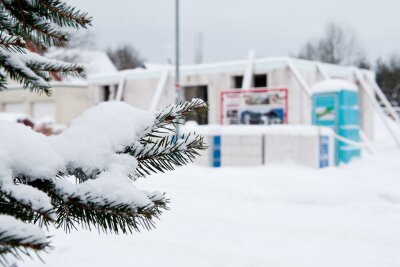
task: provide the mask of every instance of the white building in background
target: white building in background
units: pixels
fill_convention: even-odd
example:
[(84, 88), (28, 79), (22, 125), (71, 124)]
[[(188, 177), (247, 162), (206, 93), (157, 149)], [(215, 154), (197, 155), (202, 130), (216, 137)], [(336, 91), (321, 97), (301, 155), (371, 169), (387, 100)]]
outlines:
[[(52, 87), (52, 94), (50, 97), (43, 94), (38, 94), (25, 89), (18, 83), (9, 79), (8, 85), (8, 89), (0, 93), (0, 112), (24, 114), (38, 121), (44, 117), (53, 118), (55, 122), (66, 125), (74, 118), (80, 115), (86, 109), (90, 106), (90, 101), (88, 93), (88, 83), (86, 79), (80, 78), (68, 78), (61, 81), (55, 81), (51, 83)], [(87, 75), (94, 75), (104, 73), (117, 73), (117, 70), (106, 54), (100, 51), (89, 51), (73, 49), (66, 50), (64, 49), (51, 50), (46, 56), (56, 59), (79, 63), (85, 66)]]
[[(289, 160), (314, 168), (320, 168), (337, 165), (342, 161), (337, 156), (344, 154), (338, 144), (346, 143), (346, 150), (358, 150), (365, 147), (367, 151), (373, 151), (370, 141), (374, 140), (375, 126), (375, 116), (377, 112), (400, 149), (400, 136), (396, 131), (400, 129), (393, 129), (393, 124), (385, 113), (389, 114), (400, 126), (400, 118), (375, 82), (375, 75), (372, 71), (317, 62), (290, 58), (255, 58), (251, 52), (247, 60), (181, 66), (181, 90), (182, 100), (190, 100), (198, 97), (209, 103), (210, 109), (206, 118), (193, 118), (200, 124), (220, 125), (235, 124), (279, 124), (294, 125), (290, 127), (245, 127), (241, 126), (227, 127), (208, 127), (192, 128), (193, 131), (201, 132), (205, 137), (210, 147), (196, 163), (209, 166), (254, 166)], [(128, 70), (110, 74), (95, 75), (89, 76), (89, 101), (91, 105), (104, 101), (123, 101), (133, 106), (147, 110), (158, 110), (176, 101), (174, 67), (169, 65), (157, 65), (142, 69)], [(333, 85), (342, 80), (339, 84), (349, 84), (350, 89), (357, 92), (357, 105), (343, 107), (357, 110), (359, 121), (357, 125), (343, 126), (357, 128), (357, 136), (350, 140), (325, 127), (313, 126), (313, 91), (319, 82), (333, 80), (324, 84)], [(333, 115), (337, 120), (341, 108), (335, 106)], [(385, 111), (381, 106), (381, 102), (386, 106)]]
[(0, 112), (11, 113), (25, 114), (35, 120), (40, 120), (44, 118), (53, 118), (55, 122), (62, 124), (67, 124), (74, 118), (80, 115), (83, 111), (89, 107), (87, 88), (87, 84), (83, 82), (79, 84), (73, 84), (66, 82), (54, 82), (51, 96), (50, 97), (43, 94), (38, 94), (24, 89), (19, 85), (9, 85), (8, 89), (0, 93)]
[[(394, 127), (400, 126), (400, 118), (375, 82), (375, 75), (372, 71), (317, 62), (290, 58), (255, 58), (251, 52), (247, 60), (181, 66), (181, 80), (182, 100), (200, 98), (209, 103), (210, 109), (206, 118), (193, 118), (200, 124), (210, 124), (208, 128), (197, 129), (205, 135), (208, 143), (213, 145), (197, 163), (210, 166), (245, 165), (258, 165), (272, 162), (290, 160), (315, 168), (333, 166), (335, 157), (334, 148), (339, 141), (346, 142), (351, 147), (366, 148), (371, 151), (370, 141), (374, 140), (376, 113), (382, 121), (400, 149), (400, 136)], [(0, 94), (0, 111), (26, 114), (36, 119), (46, 116), (54, 117), (56, 123), (67, 124), (89, 107), (103, 101), (122, 101), (141, 109), (155, 111), (175, 102), (175, 71), (173, 66), (147, 64), (145, 69), (117, 71), (105, 53), (99, 52), (66, 51), (58, 50), (48, 54), (54, 58), (83, 63), (88, 70), (88, 80), (69, 79), (53, 83), (53, 94), (50, 98), (44, 95), (38, 95), (22, 89), (19, 84), (10, 84), (8, 89)], [(359, 105), (354, 107), (359, 110), (360, 123), (356, 126), (360, 131), (361, 141), (357, 143), (346, 140), (329, 129), (312, 126), (313, 90), (315, 84), (332, 79), (344, 80), (355, 85), (354, 90), (358, 92)], [(294, 126), (263, 127), (243, 126), (225, 127), (215, 127), (211, 125), (243, 123), (260, 124), (285, 124)], [(243, 95), (236, 99), (234, 95)], [(235, 109), (230, 109), (232, 105), (236, 105)], [(243, 105), (248, 110), (242, 110)]]
[[(311, 125), (312, 93), (312, 86), (317, 82), (328, 79), (341, 79), (357, 84), (360, 97), (361, 124), (362, 130), (369, 139), (373, 139), (375, 97), (376, 85), (374, 81), (375, 75), (372, 71), (311, 61), (287, 58), (256, 58), (250, 55), (248, 60), (181, 66), (181, 83), (183, 99), (201, 98), (209, 103), (210, 109), (207, 119), (199, 122), (203, 124), (221, 124), (221, 93), (227, 90), (235, 90), (265, 88), (286, 88), (288, 92), (287, 124)], [(106, 75), (94, 75), (89, 78), (89, 95), (91, 104), (109, 100), (122, 100), (141, 109), (155, 110), (175, 102), (174, 67), (167, 65), (140, 69), (128, 70)]]

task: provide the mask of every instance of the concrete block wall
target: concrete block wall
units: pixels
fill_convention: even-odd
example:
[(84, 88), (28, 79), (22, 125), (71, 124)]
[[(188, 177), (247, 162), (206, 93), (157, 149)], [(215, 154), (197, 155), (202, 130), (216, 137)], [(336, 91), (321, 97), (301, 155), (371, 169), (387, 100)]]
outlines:
[(1, 93), (0, 102), (0, 112), (4, 112), (4, 109), (7, 104), (20, 104), (22, 108), (18, 112), (24, 113), (30, 116), (34, 117), (34, 105), (42, 103), (47, 103), (54, 106), (54, 113), (53, 115), (56, 123), (67, 125), (71, 122), (71, 120), (77, 117), (86, 109), (90, 106), (88, 94), (88, 88), (85, 86), (59, 85), (54, 85), (52, 89), (52, 95), (48, 96), (44, 94), (38, 94), (22, 88), (8, 89)]
[[(273, 126), (264, 127), (267, 131), (256, 133), (249, 131), (249, 134), (237, 133), (224, 133), (222, 128), (230, 126), (220, 126), (221, 131), (213, 131), (209, 132), (200, 130), (196, 132), (204, 136), (209, 148), (208, 150), (202, 152), (202, 156), (195, 159), (195, 164), (206, 166), (222, 167), (227, 166), (258, 166), (286, 162), (292, 162), (312, 168), (321, 168), (321, 163), (325, 158), (327, 166), (334, 166), (335, 162), (335, 141), (332, 130), (328, 129), (320, 130), (320, 128), (311, 126), (305, 131), (296, 134), (295, 129), (290, 130), (291, 126), (280, 126), (283, 127), (288, 127), (289, 131), (275, 132), (266, 129)], [(328, 138), (327, 146), (325, 146), (326, 152), (323, 147), (322, 140)], [(220, 145), (214, 146), (214, 141), (215, 136), (219, 139)], [(215, 155), (219, 157), (217, 160), (220, 164), (215, 165)], [(214, 153), (216, 149), (220, 152), (216, 154)]]
[(227, 135), (221, 137), (221, 166), (259, 166), (263, 164), (263, 136), (249, 136), (241, 135), (235, 136)]

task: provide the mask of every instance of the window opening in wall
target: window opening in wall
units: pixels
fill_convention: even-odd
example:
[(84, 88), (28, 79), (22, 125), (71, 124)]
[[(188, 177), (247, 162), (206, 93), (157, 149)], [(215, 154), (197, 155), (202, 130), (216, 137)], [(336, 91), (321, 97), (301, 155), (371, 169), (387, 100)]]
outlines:
[[(118, 88), (118, 84), (112, 84), (108, 85), (105, 85), (101, 87), (100, 98), (101, 101), (108, 101), (115, 100), (117, 93)], [(123, 101), (123, 95), (122, 95), (120, 100)]]
[(111, 91), (111, 86), (109, 85), (104, 85), (106, 86), (102, 86), (101, 101), (108, 101), (109, 99), (109, 98)]
[[(208, 100), (208, 87), (205, 85), (201, 85), (197, 86), (189, 86), (183, 87), (184, 100), (189, 101), (194, 98), (198, 98), (204, 100), (206, 103)], [(207, 114), (203, 116), (195, 115), (190, 116), (186, 119), (189, 121), (195, 121), (200, 125), (204, 124), (208, 124), (208, 114)]]
[(239, 75), (241, 76), (233, 76), (233, 88), (238, 88), (236, 89), (242, 88), (243, 79), (243, 75)]
[[(254, 74), (252, 78), (252, 82), (250, 87), (255, 88), (266, 88), (267, 86), (267, 74)], [(239, 75), (241, 76), (233, 76), (232, 78), (233, 84), (233, 88), (238, 89), (242, 88), (243, 79), (243, 75)]]
[(267, 87), (267, 74), (257, 74), (253, 76), (253, 87), (263, 87), (263, 88)]

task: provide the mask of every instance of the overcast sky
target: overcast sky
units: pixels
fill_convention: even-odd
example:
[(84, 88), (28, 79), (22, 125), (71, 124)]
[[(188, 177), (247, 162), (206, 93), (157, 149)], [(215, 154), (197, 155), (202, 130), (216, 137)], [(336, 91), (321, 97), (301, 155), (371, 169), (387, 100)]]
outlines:
[[(369, 60), (373, 61), (380, 56), (384, 57), (393, 52), (400, 52), (400, 0), (254, 0), (181, 0), (181, 30), (182, 62), (187, 63), (194, 63), (196, 38), (201, 32), (203, 36), (203, 57), (205, 62), (211, 62), (223, 60), (233, 60), (246, 58), (249, 49), (255, 49), (257, 56), (284, 56), (298, 52), (301, 45), (306, 41), (322, 34), (323, 28), (326, 22), (332, 20), (352, 27), (363, 45)], [(88, 12), (94, 18), (92, 30), (96, 37), (100, 48), (115, 46), (120, 43), (132, 43), (148, 61), (164, 63), (174, 55), (174, 0), (69, 0), (70, 3)]]

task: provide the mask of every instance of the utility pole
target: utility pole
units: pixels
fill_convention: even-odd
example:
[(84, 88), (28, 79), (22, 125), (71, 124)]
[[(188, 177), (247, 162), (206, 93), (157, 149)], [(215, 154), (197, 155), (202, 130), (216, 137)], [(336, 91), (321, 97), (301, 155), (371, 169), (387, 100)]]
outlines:
[(203, 35), (200, 31), (196, 37), (195, 44), (195, 64), (199, 64), (203, 62)]
[[(180, 75), (180, 37), (179, 16), (180, 16), (179, 11), (180, 7), (179, 6), (179, 0), (175, 0), (175, 88), (176, 98), (175, 100), (176, 104), (179, 104), (181, 100), (181, 94)], [(178, 123), (176, 130), (177, 140), (179, 137), (179, 125)]]

